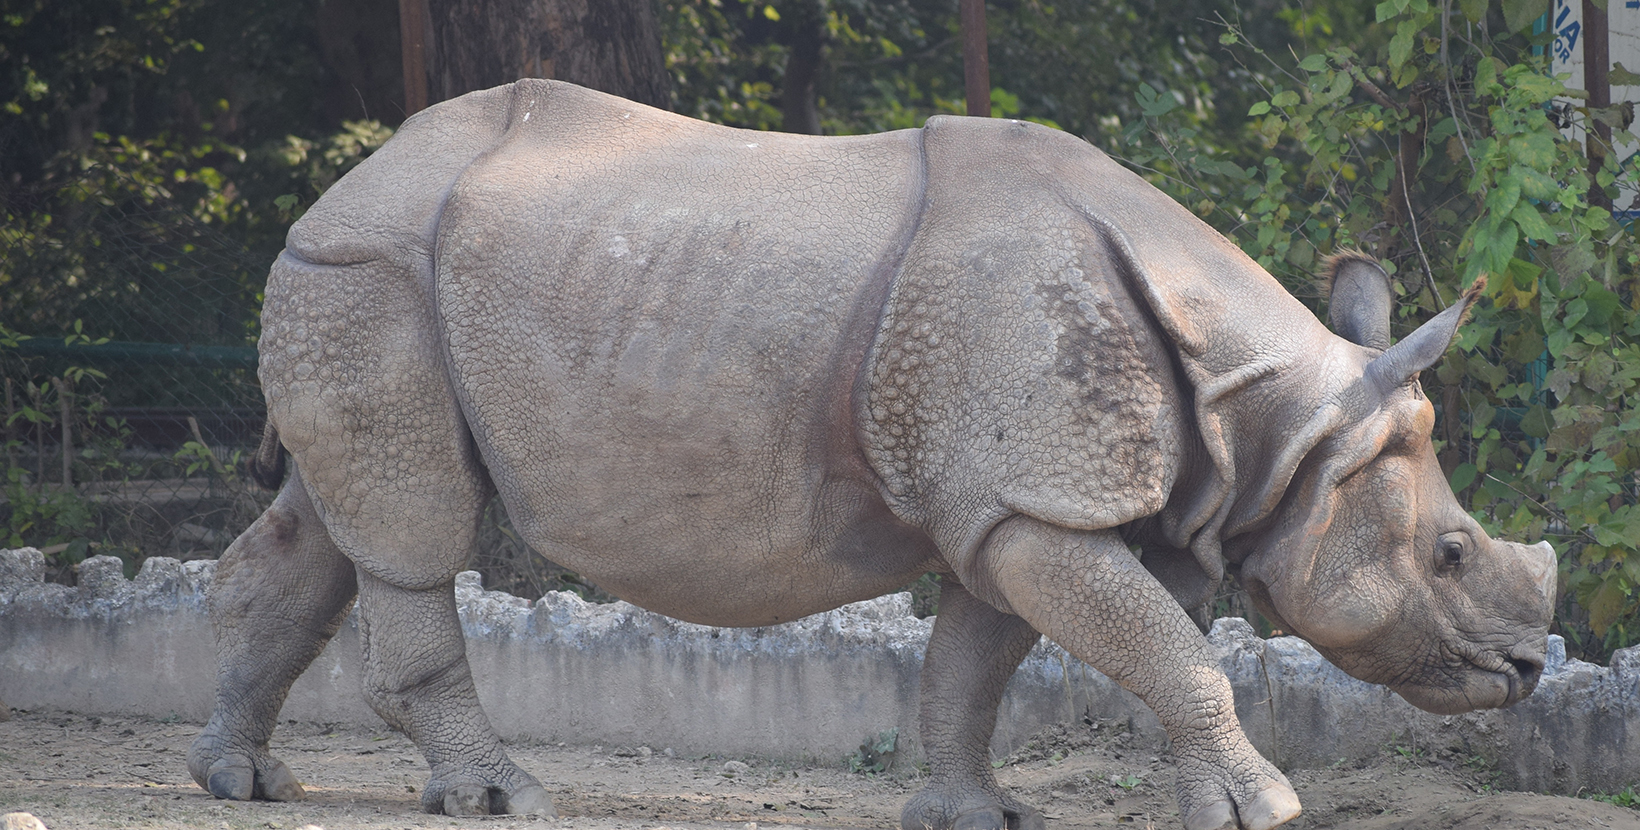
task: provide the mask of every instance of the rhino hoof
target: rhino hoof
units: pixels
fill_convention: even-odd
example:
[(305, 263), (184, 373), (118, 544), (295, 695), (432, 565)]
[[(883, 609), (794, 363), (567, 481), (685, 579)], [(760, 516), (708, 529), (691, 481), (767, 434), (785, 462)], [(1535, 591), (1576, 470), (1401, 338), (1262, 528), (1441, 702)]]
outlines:
[(1006, 814), (1008, 819), (1007, 830), (1046, 830), (1045, 818), (1041, 812), (1033, 808), (1021, 806), (1017, 813)]
[(1200, 807), (1183, 820), (1186, 830), (1240, 830), (1235, 808), (1230, 800), (1224, 799)]
[(528, 785), (504, 796), (505, 802), (504, 812), (513, 815), (533, 815), (554, 817), (557, 815), (551, 798), (543, 787), (536, 785)]
[(1248, 830), (1271, 830), (1297, 817), (1301, 812), (1301, 805), (1296, 795), (1290, 788), (1282, 786), (1274, 786), (1261, 791), (1248, 806), (1240, 810), (1243, 826)]
[(490, 814), (490, 795), (487, 786), (476, 784), (464, 784), (450, 787), (444, 794), (442, 805), (444, 814), (448, 816), (481, 816)]
[(232, 800), (250, 800), (254, 790), (254, 770), (248, 762), (234, 763), (226, 758), (213, 764), (207, 774), (206, 787), (217, 798)]
[(1003, 830), (1005, 823), (1003, 812), (1000, 807), (990, 807), (970, 811), (958, 816), (951, 826), (951, 830)]
[(212, 764), (207, 771), (205, 786), (216, 797), (229, 800), (245, 800), (258, 799), (274, 801), (299, 801), (305, 797), (305, 790), (283, 762), (274, 760), (259, 772), (249, 760), (242, 758), (223, 758)]
[(255, 793), (258, 798), (279, 802), (297, 801), (305, 799), (305, 790), (295, 776), (283, 762), (275, 760), (266, 768), (262, 770), (256, 781)]
[(951, 826), (952, 830), (1045, 830), (1045, 821), (1041, 813), (1035, 809), (1022, 807), (1015, 811), (1006, 810), (1002, 807), (992, 807), (971, 811), (958, 816)]
[(901, 813), (901, 830), (1045, 830), (1045, 820), (1039, 811), (1011, 800), (976, 804), (977, 798), (966, 799), (925, 788), (914, 796)]

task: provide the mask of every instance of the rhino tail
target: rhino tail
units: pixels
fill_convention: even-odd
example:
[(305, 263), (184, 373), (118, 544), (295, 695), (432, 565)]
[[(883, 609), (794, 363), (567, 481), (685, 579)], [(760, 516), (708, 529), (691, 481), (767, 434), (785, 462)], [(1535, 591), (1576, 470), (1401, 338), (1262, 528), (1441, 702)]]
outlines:
[(263, 438), (255, 453), (247, 461), (248, 472), (254, 482), (259, 486), (268, 490), (277, 490), (282, 483), (286, 470), (286, 457), (278, 436), (278, 431), (270, 419), (265, 426)]
[(1484, 292), (1488, 284), (1487, 274), (1481, 272), (1474, 282), (1461, 296), (1459, 302), (1463, 304), (1464, 308), (1458, 324), (1459, 327), (1463, 326), (1468, 320), (1475, 303)]

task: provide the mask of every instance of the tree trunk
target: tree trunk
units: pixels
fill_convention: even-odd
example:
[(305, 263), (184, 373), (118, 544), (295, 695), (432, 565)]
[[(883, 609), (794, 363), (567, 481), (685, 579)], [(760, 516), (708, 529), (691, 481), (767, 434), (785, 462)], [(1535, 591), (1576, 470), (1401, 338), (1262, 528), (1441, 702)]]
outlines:
[(401, 41), (400, 45), (401, 63), (404, 93), (404, 110), (406, 118), (429, 106), (429, 96), (427, 62), (427, 49), (430, 37), (430, 14), (427, 0), (399, 0)]
[[(1403, 111), (1417, 118), (1416, 125), (1399, 136), (1395, 171), (1385, 205), (1384, 217), (1386, 232), (1378, 253), (1381, 259), (1395, 261), (1399, 270), (1407, 275), (1403, 279), (1410, 290), (1423, 280), (1422, 262), (1419, 256), (1415, 207), (1416, 197), (1412, 189), (1417, 179), (1418, 163), (1423, 151), (1429, 127), (1427, 100), (1434, 93), (1424, 84), (1414, 84)], [(1433, 299), (1439, 305), (1440, 297)]]
[(991, 113), (990, 85), (988, 63), (988, 42), (984, 0), (960, 0), (960, 21), (964, 45), (963, 60), (965, 80), (966, 114), (972, 116), (989, 117)]
[(401, 51), (398, 3), (393, 0), (331, 0), (319, 5), (316, 15), (317, 40), (328, 77), (323, 102), (325, 117), (332, 122), (369, 118), (395, 125), (407, 114), (400, 70)]
[(1584, 85), (1588, 92), (1587, 107), (1590, 112), (1587, 124), (1586, 151), (1590, 181), (1588, 199), (1591, 205), (1611, 209), (1612, 203), (1604, 188), (1596, 180), (1596, 176), (1604, 164), (1612, 143), (1610, 126), (1594, 116), (1594, 111), (1611, 107), (1609, 73), (1611, 65), (1609, 51), (1609, 32), (1607, 10), (1603, 7), (1598, 7), (1590, 0), (1582, 0), (1584, 76)]
[(431, 103), (527, 77), (550, 78), (568, 81), (661, 108), (670, 108), (670, 80), (665, 68), (657, 15), (651, 0), (426, 0), (429, 28), (425, 51), (428, 97)]
[(817, 82), (822, 65), (825, 33), (823, 17), (819, 22), (798, 28), (792, 41), (789, 45), (782, 90), (783, 132), (816, 135), (821, 133), (817, 103)]

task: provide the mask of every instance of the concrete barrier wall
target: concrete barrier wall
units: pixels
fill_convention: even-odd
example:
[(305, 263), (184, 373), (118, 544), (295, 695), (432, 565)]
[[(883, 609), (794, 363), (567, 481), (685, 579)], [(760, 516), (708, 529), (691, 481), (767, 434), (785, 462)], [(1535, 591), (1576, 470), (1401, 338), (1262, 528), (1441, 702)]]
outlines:
[[(480, 696), (496, 728), (507, 738), (674, 748), (683, 753), (744, 754), (835, 762), (883, 729), (899, 728), (901, 757), (917, 757), (916, 694), (923, 647), (933, 621), (913, 618), (908, 595), (891, 595), (771, 628), (721, 629), (680, 622), (622, 603), (590, 605), (571, 594), (553, 593), (535, 603), (482, 589), (474, 572), (458, 578), (458, 600)], [(1454, 749), (1495, 762), (1507, 786), (1572, 793), (1580, 788), (1613, 791), (1640, 780), (1640, 719), (1640, 648), (1619, 652), (1609, 669), (1567, 659), (1556, 637), (1544, 679), (1535, 695), (1512, 709), (1441, 717), (1418, 711), (1385, 689), (1348, 678), (1296, 637), (1260, 640), (1243, 619), (1217, 620), (1208, 639), (1235, 689), (1238, 715), (1255, 745), (1284, 769), (1314, 767), (1376, 755), (1390, 745)], [(102, 556), (82, 563), (78, 588), (44, 584), (44, 557), (32, 549), (0, 552), (0, 699), (19, 707), (206, 719), (214, 692), (214, 650), (203, 597), (215, 562), (149, 558), (134, 582), (123, 578), (118, 560)], [(1150, 746), (1166, 742), (1156, 719), (1136, 698), (1050, 642), (1042, 641), (1010, 680), (992, 750), (1005, 755), (1046, 724), (1087, 718), (1123, 722)], [(358, 634), (352, 619), (293, 689), (281, 718), (379, 725), (359, 693)]]

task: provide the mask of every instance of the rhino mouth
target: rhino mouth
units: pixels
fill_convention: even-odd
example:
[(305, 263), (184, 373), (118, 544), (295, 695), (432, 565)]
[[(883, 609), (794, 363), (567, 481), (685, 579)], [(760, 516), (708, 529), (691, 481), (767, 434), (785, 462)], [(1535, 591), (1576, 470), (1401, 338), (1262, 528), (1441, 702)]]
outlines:
[(1408, 677), (1404, 682), (1388, 684), (1395, 692), (1418, 708), (1435, 714), (1450, 715), (1481, 709), (1509, 707), (1531, 694), (1541, 678), (1543, 667), (1543, 650), (1519, 646), (1505, 650), (1486, 649), (1466, 644), (1456, 648), (1446, 647), (1449, 656), (1445, 669), (1440, 672), (1443, 682), (1432, 683)]
[(1505, 652), (1471, 647), (1456, 649), (1458, 656), (1468, 667), (1490, 676), (1478, 683), (1473, 680), (1459, 684), (1465, 710), (1508, 707), (1530, 695), (1535, 689), (1542, 675), (1544, 659), (1540, 649), (1537, 653), (1523, 646), (1517, 646)]

